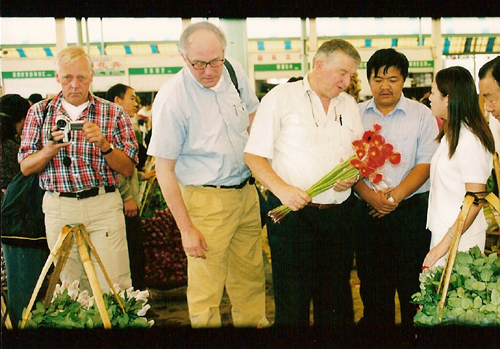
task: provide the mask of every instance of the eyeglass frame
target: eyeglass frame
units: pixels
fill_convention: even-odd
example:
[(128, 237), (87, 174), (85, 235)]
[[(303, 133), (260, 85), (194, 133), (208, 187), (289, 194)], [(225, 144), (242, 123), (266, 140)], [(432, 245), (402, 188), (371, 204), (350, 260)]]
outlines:
[[(192, 65), (195, 70), (205, 70), (208, 64), (212, 68), (217, 68), (222, 67), (225, 61), (225, 58), (219, 59), (215, 59), (209, 62), (199, 61), (198, 61), (194, 63), (187, 57), (187, 54), (185, 57), (188, 62)], [(195, 64), (204, 64), (204, 67), (202, 68), (197, 68), (196, 69)], [(220, 62), (222, 63), (218, 66), (213, 66), (212, 63), (214, 62)]]

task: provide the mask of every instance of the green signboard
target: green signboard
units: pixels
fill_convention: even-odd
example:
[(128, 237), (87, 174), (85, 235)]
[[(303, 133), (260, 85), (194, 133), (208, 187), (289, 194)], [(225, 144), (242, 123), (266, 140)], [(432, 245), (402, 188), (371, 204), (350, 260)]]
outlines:
[(255, 64), (254, 66), (254, 70), (255, 72), (262, 71), (299, 71), (303, 68), (301, 68), (301, 63), (279, 63), (275, 64)]
[(2, 72), (2, 78), (7, 79), (23, 79), (44, 78), (54, 78), (55, 76), (55, 71), (51, 70), (40, 70), (38, 71), (20, 71)]
[(147, 67), (143, 68), (129, 68), (129, 75), (156, 75), (171, 74), (175, 74), (180, 71), (183, 67)]
[[(429, 60), (427, 61), (409, 61), (409, 68), (433, 68), (434, 66), (434, 62), (433, 60)], [(366, 69), (367, 67), (367, 62), (362, 62), (359, 67), (359, 69)]]
[(97, 70), (95, 71), (94, 72), (94, 76), (120, 76), (125, 75), (125, 71), (123, 70)]

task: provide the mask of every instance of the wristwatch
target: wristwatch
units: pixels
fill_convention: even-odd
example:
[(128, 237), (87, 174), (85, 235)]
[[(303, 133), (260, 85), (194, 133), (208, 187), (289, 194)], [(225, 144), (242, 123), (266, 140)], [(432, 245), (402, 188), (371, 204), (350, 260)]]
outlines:
[(107, 151), (103, 152), (101, 149), (101, 154), (104, 155), (110, 154), (114, 149), (113, 143), (112, 145), (110, 142), (110, 147)]

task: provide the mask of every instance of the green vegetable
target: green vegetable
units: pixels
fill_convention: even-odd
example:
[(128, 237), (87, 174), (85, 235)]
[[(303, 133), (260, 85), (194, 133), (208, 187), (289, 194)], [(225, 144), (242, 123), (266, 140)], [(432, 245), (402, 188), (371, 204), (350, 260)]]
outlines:
[(421, 305), (413, 320), (418, 325), (431, 326), (443, 324), (460, 325), (493, 325), (500, 326), (500, 260), (497, 254), (493, 253), (488, 256), (481, 254), (480, 250), (476, 245), (467, 252), (458, 252), (451, 278), (445, 305), (442, 310), (438, 312), (441, 295), (437, 293), (441, 276), (443, 272), (443, 266), (424, 270), (420, 277), (420, 291), (412, 296), (412, 303)]

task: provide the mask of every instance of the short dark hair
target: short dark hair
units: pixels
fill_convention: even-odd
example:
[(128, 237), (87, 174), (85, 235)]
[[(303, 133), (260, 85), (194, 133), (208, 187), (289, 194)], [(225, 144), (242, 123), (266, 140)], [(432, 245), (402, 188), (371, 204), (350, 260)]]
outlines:
[(116, 97), (120, 97), (118, 98), (123, 99), (128, 89), (132, 89), (131, 87), (120, 83), (113, 86), (106, 92), (106, 95), (105, 99), (109, 101), (114, 103), (115, 96)]
[(494, 59), (489, 61), (482, 66), (479, 71), (478, 75), (480, 80), (484, 79), (490, 71), (492, 76), (499, 86), (500, 86), (500, 56), (499, 56)]
[(38, 103), (39, 101), (43, 100), (43, 98), (41, 94), (37, 93), (34, 93), (30, 95), (28, 99), (32, 104)]
[(16, 136), (17, 130), (16, 132), (15, 124), (19, 122), (24, 118), (25, 118), (30, 107), (29, 101), (17, 94), (7, 94), (2, 96), (0, 100), (1, 126), (1, 138), (3, 142), (8, 139), (12, 139)]
[(372, 56), (371, 56), (367, 63), (367, 77), (369, 82), (372, 73), (377, 74), (380, 69), (384, 66), (384, 74), (392, 67), (399, 70), (405, 81), (408, 76), (409, 63), (407, 57), (403, 54), (391, 48), (377, 50)]

